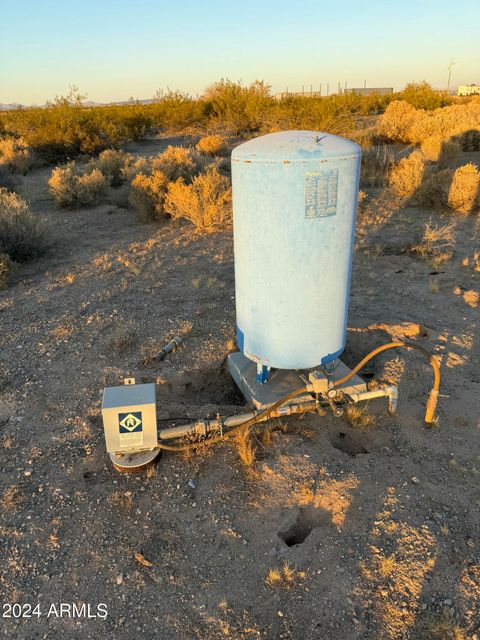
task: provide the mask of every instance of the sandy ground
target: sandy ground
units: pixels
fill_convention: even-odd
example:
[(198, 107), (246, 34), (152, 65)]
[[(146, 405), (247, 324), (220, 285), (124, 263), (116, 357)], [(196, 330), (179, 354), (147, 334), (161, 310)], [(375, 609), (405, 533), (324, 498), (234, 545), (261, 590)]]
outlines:
[[(3, 637), (25, 639), (149, 638), (174, 639), (398, 639), (480, 638), (480, 470), (478, 273), (471, 267), (479, 228), (475, 216), (435, 215), (437, 223), (455, 222), (457, 235), (453, 258), (436, 269), (403, 250), (418, 238), (430, 213), (404, 207), (387, 192), (372, 191), (358, 214), (346, 362), (351, 365), (372, 348), (395, 337), (413, 339), (438, 355), (443, 376), (437, 428), (423, 426), (424, 405), (432, 377), (429, 367), (416, 353), (390, 352), (374, 362), (375, 379), (399, 384), (399, 415), (390, 417), (382, 400), (369, 404), (375, 423), (367, 427), (352, 427), (344, 417), (312, 416), (276, 422), (269, 444), (259, 445), (254, 467), (245, 469), (231, 443), (190, 458), (165, 453), (153, 473), (124, 476), (114, 472), (105, 454), (100, 408), (102, 388), (133, 374), (138, 380), (158, 382), (158, 412), (165, 425), (208, 415), (242, 412), (245, 405), (224, 371), (224, 358), (234, 347), (234, 280), (231, 230), (200, 237), (183, 223), (140, 224), (130, 210), (109, 203), (89, 210), (58, 211), (47, 194), (48, 169), (39, 169), (24, 178), (21, 190), (37, 213), (44, 213), (54, 222), (55, 246), (41, 261), (19, 268), (10, 287), (0, 294), (0, 529), (1, 543), (0, 592), (3, 603), (39, 604), (40, 617), (1, 618), (0, 631)], [(47, 616), (51, 603), (90, 604), (91, 617), (99, 613), (98, 603), (107, 604), (107, 619)], [(186, 335), (184, 346), (161, 364), (151, 358), (176, 332)], [(135, 150), (154, 154), (165, 142), (149, 141)]]

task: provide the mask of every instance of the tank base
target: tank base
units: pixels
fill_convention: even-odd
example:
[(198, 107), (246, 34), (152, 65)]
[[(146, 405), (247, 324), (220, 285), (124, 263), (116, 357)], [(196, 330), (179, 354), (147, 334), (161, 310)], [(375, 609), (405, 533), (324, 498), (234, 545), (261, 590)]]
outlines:
[[(257, 409), (263, 409), (267, 408), (289, 393), (305, 385), (308, 380), (308, 372), (279, 369), (271, 369), (267, 383), (262, 384), (257, 381), (257, 364), (249, 359), (241, 352), (230, 353), (227, 359), (227, 363), (230, 374), (247, 401)], [(355, 376), (339, 388), (348, 395), (362, 393), (367, 391), (366, 383), (359, 376)], [(345, 376), (351, 371), (342, 361), (337, 359), (333, 364), (334, 378), (341, 378)], [(310, 394), (304, 394), (290, 400), (287, 404), (297, 404), (302, 400), (312, 399)]]
[(156, 449), (137, 453), (126, 453), (123, 455), (109, 454), (111, 462), (116, 470), (122, 472), (137, 472), (141, 471), (154, 462), (161, 452), (161, 449)]

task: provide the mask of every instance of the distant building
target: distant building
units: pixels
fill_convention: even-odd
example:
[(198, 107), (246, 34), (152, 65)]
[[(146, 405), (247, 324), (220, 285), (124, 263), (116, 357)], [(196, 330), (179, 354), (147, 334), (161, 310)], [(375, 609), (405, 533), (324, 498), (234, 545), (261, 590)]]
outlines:
[(388, 95), (393, 94), (393, 87), (384, 87), (370, 88), (366, 87), (360, 88), (346, 88), (338, 86), (338, 88), (331, 88), (329, 89), (327, 84), (327, 89), (322, 91), (306, 91), (296, 92), (288, 91), (275, 94), (275, 99), (281, 99), (292, 96), (315, 97), (324, 97), (336, 95), (351, 94), (366, 96), (374, 94), (383, 95)]
[(359, 95), (366, 96), (374, 94), (383, 95), (388, 95), (393, 94), (393, 87), (374, 87), (372, 88), (364, 87), (362, 88), (348, 88), (344, 89), (344, 93), (351, 94), (355, 94)]
[(472, 84), (468, 85), (461, 85), (458, 87), (457, 94), (459, 96), (461, 96), (480, 95), (480, 85)]

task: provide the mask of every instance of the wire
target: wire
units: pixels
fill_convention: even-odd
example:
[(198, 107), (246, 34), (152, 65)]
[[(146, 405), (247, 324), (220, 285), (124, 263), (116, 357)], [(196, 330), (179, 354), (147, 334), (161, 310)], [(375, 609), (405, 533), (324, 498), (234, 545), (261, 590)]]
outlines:
[(248, 428), (261, 421), (267, 420), (276, 409), (295, 397), (304, 393), (308, 392), (308, 388), (304, 386), (284, 396), (268, 408), (263, 410), (253, 417), (223, 433), (223, 435), (217, 435), (202, 441), (190, 443), (186, 443), (182, 445), (170, 445), (159, 443), (157, 447), (170, 451), (184, 451), (199, 448), (207, 444), (213, 444), (223, 440), (236, 434), (242, 430)]

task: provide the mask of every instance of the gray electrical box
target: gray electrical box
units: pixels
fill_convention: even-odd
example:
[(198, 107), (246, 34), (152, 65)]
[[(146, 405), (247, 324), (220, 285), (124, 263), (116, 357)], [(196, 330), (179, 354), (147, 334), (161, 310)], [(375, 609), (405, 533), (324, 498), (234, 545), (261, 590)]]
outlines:
[(155, 383), (146, 384), (127, 384), (120, 386), (104, 388), (102, 404), (102, 413), (107, 451), (112, 454), (142, 451), (154, 449), (158, 443), (156, 413)]

